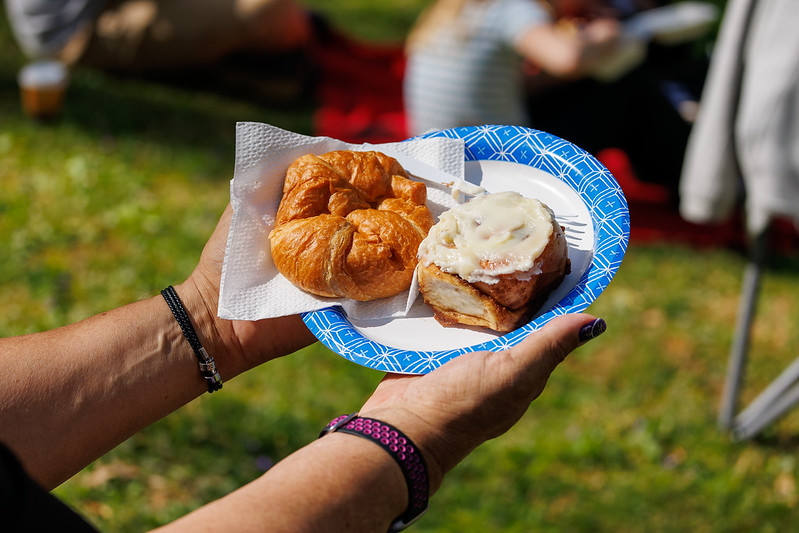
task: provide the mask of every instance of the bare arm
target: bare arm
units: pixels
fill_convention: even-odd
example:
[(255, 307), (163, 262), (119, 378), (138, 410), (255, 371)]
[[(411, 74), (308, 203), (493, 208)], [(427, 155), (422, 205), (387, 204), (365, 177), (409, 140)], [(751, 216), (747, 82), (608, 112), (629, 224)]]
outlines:
[(536, 26), (526, 31), (517, 42), (517, 50), (522, 56), (550, 74), (560, 77), (575, 77), (587, 73), (599, 62), (616, 50), (619, 38), (619, 25), (617, 21), (607, 18), (594, 20), (581, 26), (558, 24)]
[(388, 454), (374, 444), (356, 436), (334, 433), (311, 443), (280, 462), (262, 476), (242, 488), (183, 517), (157, 530), (160, 533), (171, 533), (204, 531), (208, 532), (333, 533), (341, 531), (361, 532), (378, 531), (385, 533), (390, 522), (401, 514), (407, 503), (407, 490), (400, 470)]
[[(420, 448), (428, 466), (431, 495), (439, 488), (445, 474), (481, 443), (504, 433), (522, 416), (529, 405), (542, 391), (552, 371), (581, 341), (580, 329), (592, 324), (593, 316), (571, 315), (558, 318), (514, 348), (498, 353), (480, 352), (460, 356), (432, 373), (422, 376), (388, 375), (360, 411), (362, 415), (379, 419), (401, 429)], [(407, 507), (407, 489), (399, 467), (384, 450), (360, 437), (341, 433), (332, 433), (295, 452), (252, 483), (158, 530), (162, 533), (203, 531), (272, 532), (386, 532), (388, 525)]]
[[(0, 340), (0, 366), (9, 378), (0, 390), (0, 438), (14, 451), (33, 478), (48, 489), (54, 487), (133, 434), (198, 396), (206, 390), (195, 356), (163, 298), (159, 295), (55, 330)], [(294, 351), (312, 342), (313, 338), (297, 316), (255, 323), (239, 323), (218, 319), (216, 312), (221, 265), (231, 212), (229, 207), (204, 251), (199, 265), (186, 282), (175, 287), (204, 347), (214, 357), (223, 380), (227, 380), (258, 364)]]
[[(0, 392), (0, 438), (8, 443), (31, 475), (45, 487), (53, 487), (124, 439), (205, 391), (194, 355), (162, 298), (158, 296), (56, 330), (0, 340), (0, 362), (11, 377)], [(588, 338), (582, 333), (596, 323), (587, 314), (559, 317), (515, 347), (499, 353), (479, 352), (463, 355), (425, 376), (387, 375), (360, 412), (400, 428), (417, 446), (427, 462), (431, 495), (439, 488), (445, 474), (481, 443), (507, 431), (542, 391), (552, 371), (571, 351)], [(407, 506), (407, 489), (400, 466), (380, 447), (357, 436), (334, 432), (299, 450), (248, 485), (162, 528), (164, 532), (197, 531), (279, 531), (291, 532), (383, 531)], [(228, 209), (203, 253), (199, 266), (186, 282), (176, 287), (203, 345), (216, 358), (221, 376), (226, 380), (254, 366), (307, 345), (313, 338), (298, 317), (252, 323), (219, 320), (215, 312), (224, 242), (231, 213)]]

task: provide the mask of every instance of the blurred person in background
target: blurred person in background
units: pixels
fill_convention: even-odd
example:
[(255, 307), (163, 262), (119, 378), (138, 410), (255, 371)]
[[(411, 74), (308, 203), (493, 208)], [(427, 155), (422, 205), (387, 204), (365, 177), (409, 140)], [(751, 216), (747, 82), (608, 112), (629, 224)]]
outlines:
[(648, 36), (625, 31), (624, 23), (640, 13), (664, 7), (657, 0), (440, 0), (422, 14), (408, 37), (408, 62), (404, 90), (410, 133), (420, 134), (433, 129), (486, 124), (508, 124), (534, 127), (564, 138), (595, 155), (607, 148), (619, 148), (625, 151), (639, 179), (665, 186), (676, 200), (682, 159), (706, 67), (705, 57), (695, 58), (684, 43), (661, 46)]
[[(0, 339), (0, 362), (5, 380), (0, 392), (0, 507), (4, 531), (93, 531), (91, 525), (48, 492), (133, 434), (208, 391), (215, 392), (236, 375), (307, 346), (315, 340), (298, 315), (251, 322), (223, 320), (217, 316), (221, 272), (232, 211), (229, 205), (202, 253), (198, 265), (186, 281), (155, 296), (54, 330)], [(281, 461), (247, 485), (159, 529), (163, 531), (376, 532), (399, 531), (425, 511), (429, 497), (439, 488), (445, 475), (480, 444), (511, 429), (543, 389), (553, 370), (576, 348), (605, 331), (605, 322), (584, 313), (558, 317), (517, 345), (501, 352), (465, 353), (427, 375), (387, 375), (355, 416), (337, 418), (323, 430), (323, 436)]]
[[(61, 61), (69, 66), (83, 66), (124, 74), (168, 74), (183, 69), (198, 68), (197, 72), (206, 74), (208, 79), (196, 75), (190, 82), (202, 84), (214, 75), (212, 67), (220, 67), (227, 62), (228, 77), (260, 76), (264, 78), (286, 76), (279, 69), (289, 69), (292, 76), (304, 76), (308, 60), (307, 49), (314, 36), (315, 16), (294, 0), (5, 0), (9, 22), (22, 51), (31, 59), (52, 59)], [(285, 57), (281, 62), (274, 61), (274, 57)]]
[(584, 74), (616, 49), (620, 32), (617, 21), (611, 18), (599, 18), (580, 27), (574, 32), (561, 30), (550, 6), (533, 0), (438, 0), (421, 15), (408, 36), (407, 45), (408, 60), (404, 86), (404, 97), (411, 134), (420, 134), (433, 129), (490, 124), (530, 125), (525, 98), (523, 61), (528, 61), (557, 77), (573, 78)]
[(591, 9), (578, 9), (573, 5), (558, 14), (565, 27), (583, 24), (598, 17), (614, 16), (622, 25), (622, 43), (619, 54), (587, 76), (570, 80), (558, 79), (537, 68), (527, 79), (527, 105), (534, 126), (564, 138), (596, 155), (609, 148), (621, 149), (629, 161), (635, 177), (642, 182), (659, 185), (667, 193), (669, 205), (676, 210), (681, 171), (687, 143), (696, 115), (709, 62), (709, 54), (697, 45), (699, 39), (709, 34), (719, 14), (714, 5), (696, 2), (673, 4), (655, 0), (598, 0)]

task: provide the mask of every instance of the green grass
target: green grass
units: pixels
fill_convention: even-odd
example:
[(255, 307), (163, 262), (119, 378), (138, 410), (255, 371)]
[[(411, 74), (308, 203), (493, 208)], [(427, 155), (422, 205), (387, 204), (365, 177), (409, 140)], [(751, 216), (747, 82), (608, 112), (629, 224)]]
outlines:
[[(432, 501), (431, 510), (412, 530), (422, 532), (628, 531), (777, 532), (793, 530), (799, 502), (797, 456), (799, 417), (794, 411), (753, 442), (735, 443), (716, 427), (716, 416), (737, 307), (744, 259), (728, 250), (698, 250), (669, 245), (645, 246), (632, 245), (614, 282), (589, 310), (609, 322), (607, 334), (574, 353), (557, 371), (547, 390), (518, 425), (505, 436), (485, 444), (455, 470)], [(232, 173), (235, 121), (251, 119), (310, 134), (310, 108), (281, 109), (220, 95), (79, 71), (75, 75), (64, 116), (53, 123), (35, 123), (21, 116), (14, 77), (23, 60), (14, 47), (4, 20), (0, 20), (0, 297), (0, 336), (14, 335), (55, 327), (157, 292), (187, 277), (228, 198), (228, 182)], [(255, 478), (266, 466), (313, 439), (326, 420), (357, 407), (381, 377), (377, 372), (356, 366), (317, 345), (231, 381), (220, 394), (206, 395), (130, 439), (55, 491), (107, 532), (136, 532), (167, 522)], [(743, 400), (751, 400), (796, 354), (799, 347), (799, 277), (796, 257), (772, 261), (765, 279)], [(363, 38), (391, 41), (401, 38), (422, 1), (379, 3), (351, 0), (331, 6), (315, 1), (338, 25)]]

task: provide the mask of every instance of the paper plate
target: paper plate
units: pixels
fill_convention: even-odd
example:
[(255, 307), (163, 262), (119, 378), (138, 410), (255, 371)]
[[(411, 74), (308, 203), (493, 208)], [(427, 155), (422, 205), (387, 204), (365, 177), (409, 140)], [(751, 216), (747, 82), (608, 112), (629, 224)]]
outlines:
[(555, 317), (585, 310), (609, 284), (620, 266), (629, 241), (629, 211), (623, 192), (611, 173), (595, 158), (580, 148), (556, 136), (537, 130), (513, 126), (481, 126), (459, 128), (428, 133), (421, 137), (443, 136), (463, 139), (465, 143), (466, 179), (485, 188), (489, 192), (514, 190), (526, 196), (538, 198), (551, 207), (564, 230), (569, 247), (572, 270), (531, 321), (513, 332), (502, 335), (481, 328), (463, 327), (443, 327), (435, 321), (430, 310), (419, 297), (407, 317), (377, 321), (351, 321), (338, 306), (303, 314), (304, 322), (320, 341), (337, 354), (355, 363), (381, 371), (414, 374), (425, 374), (461, 354), (482, 350), (499, 351), (514, 345)]

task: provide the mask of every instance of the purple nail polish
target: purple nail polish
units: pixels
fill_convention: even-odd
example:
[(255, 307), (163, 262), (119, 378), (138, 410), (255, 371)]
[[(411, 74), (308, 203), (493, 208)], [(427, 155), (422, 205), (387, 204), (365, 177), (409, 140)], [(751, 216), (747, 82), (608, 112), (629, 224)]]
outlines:
[(598, 318), (582, 327), (579, 332), (579, 340), (581, 344), (590, 341), (603, 333), (606, 329), (606, 323), (602, 318)]

